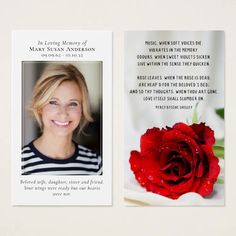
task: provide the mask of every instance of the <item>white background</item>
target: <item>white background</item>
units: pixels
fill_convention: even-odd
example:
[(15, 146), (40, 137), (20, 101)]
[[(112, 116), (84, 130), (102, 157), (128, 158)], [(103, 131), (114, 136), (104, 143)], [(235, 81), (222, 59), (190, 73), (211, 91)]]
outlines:
[[(59, 236), (66, 235), (119, 235), (152, 236), (157, 235), (172, 236), (197, 235), (232, 236), (236, 234), (235, 216), (236, 208), (236, 192), (235, 188), (236, 176), (236, 160), (234, 151), (236, 128), (235, 122), (236, 118), (235, 106), (236, 70), (236, 61), (235, 56), (236, 50), (236, 0), (165, 0), (121, 0), (117, 1), (107, 0), (85, 0), (51, 1), (45, 0), (37, 1), (27, 0), (5, 1), (1, 0), (0, 15), (0, 27), (1, 31), (0, 44), (0, 77), (1, 85), (0, 89), (1, 109), (0, 123), (2, 126), (0, 134), (0, 158), (0, 185), (1, 189), (0, 202), (1, 219), (0, 224), (0, 234), (4, 236), (40, 236), (55, 235)], [(10, 125), (11, 51), (11, 33), (12, 29), (36, 29), (113, 30), (113, 36), (113, 207), (11, 207), (10, 174), (10, 151), (11, 147), (10, 140)], [(225, 207), (124, 207), (123, 202), (123, 114), (124, 69), (123, 62), (124, 30), (225, 30), (226, 50), (225, 76), (226, 122), (226, 190)]]

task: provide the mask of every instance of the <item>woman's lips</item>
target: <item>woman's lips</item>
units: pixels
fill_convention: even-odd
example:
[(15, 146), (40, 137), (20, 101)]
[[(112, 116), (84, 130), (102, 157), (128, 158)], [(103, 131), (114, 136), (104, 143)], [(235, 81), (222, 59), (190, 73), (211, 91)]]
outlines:
[(55, 120), (52, 120), (52, 122), (56, 125), (60, 127), (67, 127), (71, 122), (72, 121), (67, 121), (63, 122)]

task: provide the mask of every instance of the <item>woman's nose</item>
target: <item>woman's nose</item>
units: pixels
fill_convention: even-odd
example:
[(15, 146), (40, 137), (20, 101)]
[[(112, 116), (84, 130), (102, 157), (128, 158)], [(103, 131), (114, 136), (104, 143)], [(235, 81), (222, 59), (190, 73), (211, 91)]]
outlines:
[(59, 109), (59, 114), (62, 116), (67, 116), (68, 114), (68, 110), (66, 106), (60, 106)]

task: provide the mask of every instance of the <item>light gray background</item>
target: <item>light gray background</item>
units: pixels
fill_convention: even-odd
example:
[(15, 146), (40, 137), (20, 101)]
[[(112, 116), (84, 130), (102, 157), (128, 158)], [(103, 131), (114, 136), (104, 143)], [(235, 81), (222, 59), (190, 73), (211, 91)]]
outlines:
[[(1, 57), (0, 62), (0, 98), (2, 103), (0, 121), (2, 125), (0, 136), (1, 153), (0, 174), (0, 184), (1, 188), (0, 203), (1, 220), (0, 225), (0, 234), (4, 236), (25, 236), (100, 235), (112, 235), (159, 236), (212, 235), (216, 236), (229, 235), (236, 235), (235, 215), (236, 209), (236, 191), (235, 187), (236, 177), (236, 160), (234, 152), (236, 125), (235, 127), (236, 114), (235, 110), (236, 66), (236, 21), (235, 17), (236, 7), (236, 0), (165, 0), (121, 0), (117, 1), (105, 0), (96, 1), (88, 0), (49, 1), (43, 0), (39, 1), (25, 0), (5, 1), (1, 0), (0, 17), (0, 27), (1, 31), (0, 44)], [(11, 106), (11, 33), (13, 29), (64, 29), (113, 30), (113, 36), (113, 183), (113, 207), (11, 207), (10, 176), (10, 132), (11, 126), (10, 122)], [(226, 48), (226, 84), (225, 88), (226, 100), (226, 207), (123, 207), (123, 121), (124, 85), (123, 80), (124, 71), (123, 67), (124, 30), (225, 30)]]

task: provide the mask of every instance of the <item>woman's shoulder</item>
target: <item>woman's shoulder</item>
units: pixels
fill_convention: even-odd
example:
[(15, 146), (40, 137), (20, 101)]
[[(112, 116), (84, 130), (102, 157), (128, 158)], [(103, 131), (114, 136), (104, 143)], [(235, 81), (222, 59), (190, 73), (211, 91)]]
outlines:
[(77, 150), (78, 154), (76, 160), (77, 161), (83, 163), (84, 167), (89, 168), (91, 168), (91, 171), (97, 174), (102, 174), (102, 159), (100, 155), (95, 151), (94, 150), (79, 144), (77, 144)]
[(90, 155), (94, 154), (95, 155), (96, 154), (97, 156), (97, 154), (94, 150), (79, 144), (77, 144), (78, 150), (79, 151), (82, 153), (84, 153), (88, 155)]
[(92, 149), (89, 148), (79, 144), (77, 144), (77, 147), (79, 156), (83, 156), (93, 158), (99, 158), (100, 156), (97, 152)]
[(33, 152), (32, 151), (32, 141), (26, 145), (24, 145), (21, 149), (22, 154), (27, 153)]

